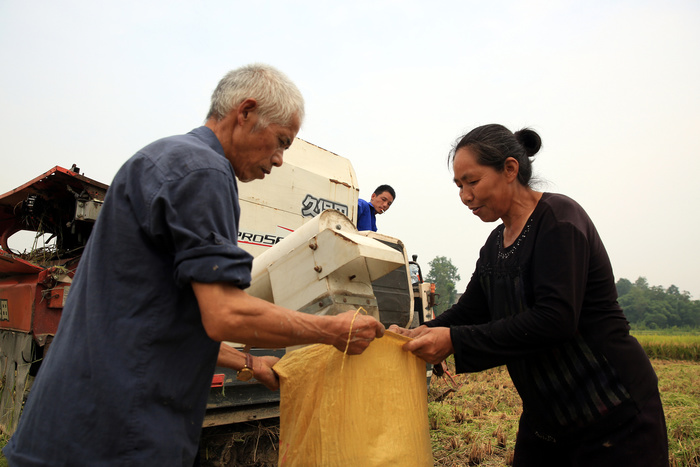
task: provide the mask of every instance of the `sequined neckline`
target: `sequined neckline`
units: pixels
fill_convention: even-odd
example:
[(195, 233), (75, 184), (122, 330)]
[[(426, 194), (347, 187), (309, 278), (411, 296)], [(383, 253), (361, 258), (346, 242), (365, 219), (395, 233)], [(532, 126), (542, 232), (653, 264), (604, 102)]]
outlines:
[(520, 245), (527, 235), (529, 233), (532, 222), (532, 217), (530, 217), (526, 225), (514, 243), (508, 247), (504, 249), (503, 244), (503, 234), (505, 227), (499, 231), (498, 238), (498, 259), (503, 260), (507, 259), (515, 253)]

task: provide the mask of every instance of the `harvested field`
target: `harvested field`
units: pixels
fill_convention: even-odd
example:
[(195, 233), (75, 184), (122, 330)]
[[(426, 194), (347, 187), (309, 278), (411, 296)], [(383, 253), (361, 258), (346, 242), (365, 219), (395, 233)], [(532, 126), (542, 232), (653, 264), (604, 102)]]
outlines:
[[(454, 376), (457, 390), (448, 378), (433, 378), (429, 392), (429, 423), (435, 467), (487, 466), (511, 466), (519, 416), (522, 410), (520, 399), (504, 366), (478, 373)], [(700, 467), (700, 388), (696, 383), (700, 378), (700, 363), (674, 360), (652, 359), (652, 364), (657, 372), (668, 425), (671, 467)], [(246, 432), (238, 432), (233, 436), (224, 432), (206, 435), (213, 443), (201, 465), (207, 467), (251, 466), (260, 467), (277, 466), (276, 445), (278, 433), (273, 423), (259, 426), (252, 424)]]
[[(434, 377), (429, 394), (429, 422), (435, 467), (482, 466), (486, 467), (511, 465), (518, 418), (521, 411), (520, 400), (504, 367), (500, 367), (479, 373), (454, 376), (458, 387), (455, 391), (448, 379)], [(652, 359), (652, 363), (657, 372), (668, 426), (671, 467), (700, 467), (700, 387), (696, 384), (700, 379), (700, 363), (676, 360)], [(274, 420), (236, 425), (234, 430), (228, 427), (206, 429), (203, 434), (203, 447), (200, 453), (200, 467), (271, 467), (277, 465), (278, 422)], [(0, 467), (8, 465), (0, 454)], [(7, 440), (3, 436), (0, 440), (2, 447)]]

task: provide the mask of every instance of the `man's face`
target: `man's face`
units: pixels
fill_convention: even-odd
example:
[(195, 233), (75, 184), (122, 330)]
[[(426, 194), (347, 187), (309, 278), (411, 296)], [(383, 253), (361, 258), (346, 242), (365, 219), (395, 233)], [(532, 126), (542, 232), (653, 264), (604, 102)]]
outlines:
[(239, 125), (235, 127), (232, 135), (230, 153), (226, 154), (231, 162), (237, 177), (241, 182), (247, 182), (257, 179), (263, 179), (267, 174), (271, 173), (272, 167), (280, 167), (283, 163), (283, 153), (291, 145), (299, 130), (300, 124), (298, 117), (294, 117), (290, 126), (285, 127), (277, 124), (270, 124), (263, 128), (255, 129), (258, 119), (257, 110), (245, 112)]
[(385, 191), (379, 194), (373, 193), (370, 201), (377, 213), (377, 214), (381, 214), (388, 210), (392, 204), (394, 200), (393, 196), (389, 192)]

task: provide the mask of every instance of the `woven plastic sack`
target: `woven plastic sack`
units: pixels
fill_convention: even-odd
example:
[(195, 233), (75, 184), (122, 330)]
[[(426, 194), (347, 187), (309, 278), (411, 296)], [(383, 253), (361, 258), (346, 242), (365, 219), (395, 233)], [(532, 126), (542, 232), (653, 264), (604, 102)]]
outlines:
[(408, 338), (388, 332), (381, 338), (375, 339), (361, 355), (348, 356), (329, 345), (313, 345), (288, 353), (274, 367), (280, 378), (280, 440), (279, 465), (286, 467), (305, 466), (363, 466), (433, 466), (427, 410), (426, 362), (401, 349)]

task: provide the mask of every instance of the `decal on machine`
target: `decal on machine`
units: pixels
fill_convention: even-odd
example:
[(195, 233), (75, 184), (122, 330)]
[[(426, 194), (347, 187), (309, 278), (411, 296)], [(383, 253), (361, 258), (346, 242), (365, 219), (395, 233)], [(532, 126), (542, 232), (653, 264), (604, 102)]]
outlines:
[(316, 198), (308, 193), (302, 202), (303, 205), (301, 211), (303, 217), (314, 217), (324, 210), (329, 209), (334, 209), (340, 212), (346, 216), (348, 216), (349, 212), (348, 206), (344, 204), (321, 198)]
[(279, 226), (277, 226), (278, 234), (270, 234), (248, 231), (238, 231), (238, 242), (241, 243), (254, 245), (268, 247), (272, 247), (281, 241), (285, 236), (294, 230)]
[(9, 321), (9, 311), (8, 300), (6, 299), (0, 299), (0, 321)]

